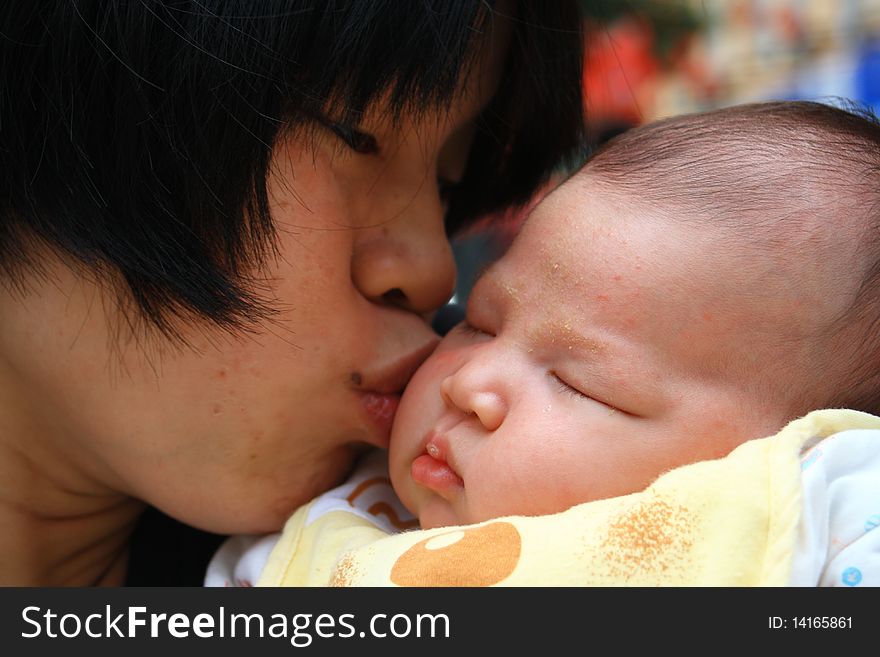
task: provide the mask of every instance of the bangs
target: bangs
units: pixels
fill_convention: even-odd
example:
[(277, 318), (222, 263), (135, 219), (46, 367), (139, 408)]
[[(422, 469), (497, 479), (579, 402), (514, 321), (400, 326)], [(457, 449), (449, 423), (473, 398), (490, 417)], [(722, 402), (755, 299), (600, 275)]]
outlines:
[(207, 88), (220, 97), (230, 94), (230, 108), (247, 99), (256, 114), (274, 123), (285, 118), (285, 107), (302, 108), (305, 117), (323, 110), (330, 104), (344, 106), (347, 120), (364, 113), (381, 95), (395, 115), (431, 109), (450, 99), (477, 40), (485, 33), (493, 13), (493, 2), (476, 0), (439, 0), (402, 4), (393, 1), (301, 3), (306, 6), (294, 10), (295, 2), (271, 0), (232, 2), (216, 1), (150, 4), (121, 3), (108, 13), (101, 3), (92, 3), (97, 22), (112, 22), (114, 13), (124, 25), (135, 19), (145, 21), (150, 37), (142, 42), (153, 54), (131, 52), (124, 42), (115, 43), (101, 37), (109, 50), (126, 52), (141, 61), (132, 70), (144, 70), (143, 65), (163, 53), (172, 56), (168, 62), (171, 85), (181, 89)]
[[(339, 110), (344, 121), (356, 121), (381, 97), (394, 120), (403, 115), (416, 115), (441, 107), (449, 102), (491, 26), (492, 4), (484, 2), (441, 2), (410, 4), (403, 13), (396, 2), (353, 2), (346, 13), (323, 9), (310, 21), (294, 20), (280, 30), (283, 37), (281, 48), (289, 62), (275, 71), (293, 105), (317, 112), (330, 104)], [(319, 63), (304, 69), (295, 65), (296, 60)]]
[[(394, 119), (447, 106), (492, 29), (496, 4), (483, 0), (325, 2), (281, 0), (240, 1), (114, 2), (97, 0), (5, 1), (0, 9), (0, 31), (5, 39), (0, 65), (4, 85), (0, 96), (0, 270), (11, 279), (33, 266), (33, 238), (98, 273), (110, 272), (128, 288), (138, 310), (163, 331), (171, 332), (168, 314), (194, 314), (231, 327), (242, 327), (272, 312), (261, 301), (254, 275), (276, 243), (265, 184), (274, 146), (282, 129), (308, 124), (332, 107), (333, 119), (356, 123), (365, 112), (379, 106)], [(472, 153), (460, 190), (450, 201), (449, 230), (492, 208), (526, 199), (580, 136), (580, 19), (576, 1), (544, 3), (511, 0), (502, 4), (512, 17), (513, 33), (502, 85), (479, 121)]]

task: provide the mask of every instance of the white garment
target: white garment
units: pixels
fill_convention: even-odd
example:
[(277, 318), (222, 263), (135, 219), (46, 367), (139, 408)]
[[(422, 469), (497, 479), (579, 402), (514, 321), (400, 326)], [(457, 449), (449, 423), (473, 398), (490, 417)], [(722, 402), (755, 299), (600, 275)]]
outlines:
[(876, 430), (849, 430), (830, 436), (805, 452), (801, 460), (803, 495), (803, 508), (789, 586), (880, 586), (880, 472), (880, 452)]
[[(832, 435), (813, 446), (806, 446), (801, 459), (803, 503), (789, 586), (880, 586), (880, 529), (880, 498), (880, 430), (849, 430)], [(217, 552), (208, 567), (205, 586), (250, 586), (257, 581), (280, 534), (261, 536), (239, 536), (228, 539)], [(334, 509), (351, 510), (364, 504), (361, 516), (379, 525), (389, 534), (396, 530), (382, 517), (366, 512), (367, 506), (382, 501), (395, 509), (400, 520), (406, 513), (390, 486), (374, 488), (370, 498), (350, 501), (353, 491), (366, 480), (387, 475), (386, 453), (378, 450), (367, 458), (345, 484), (323, 494), (310, 515), (320, 515)]]

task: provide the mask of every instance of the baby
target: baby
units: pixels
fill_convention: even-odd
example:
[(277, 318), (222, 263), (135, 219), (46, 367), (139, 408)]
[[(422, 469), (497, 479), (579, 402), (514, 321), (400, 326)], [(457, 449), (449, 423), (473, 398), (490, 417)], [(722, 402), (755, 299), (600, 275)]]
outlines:
[[(843, 408), (864, 411), (811, 420), (775, 443), (791, 445), (791, 457), (804, 458), (821, 437), (825, 457), (819, 479), (794, 484), (785, 541), (790, 542), (781, 583), (819, 583), (829, 564), (828, 531), (811, 525), (811, 504), (821, 516), (839, 505), (845, 480), (848, 500), (877, 499), (880, 485), (880, 420), (869, 415), (880, 409), (880, 125), (859, 115), (816, 103), (779, 101), (672, 118), (629, 131), (610, 142), (535, 208), (507, 253), (482, 275), (470, 296), (466, 321), (450, 332), (409, 383), (395, 419), (388, 458), (392, 488), (423, 529), (474, 524), (514, 515), (534, 520), (594, 502), (612, 525), (634, 508), (597, 503), (640, 493), (685, 466), (722, 459), (744, 443), (769, 436), (814, 409)], [(372, 471), (329, 495), (380, 532), (360, 541), (343, 531), (335, 557), (330, 583), (349, 583), (339, 565), (393, 527), (402, 525), (404, 510), (387, 499), (356, 505), (365, 482), (382, 480)], [(284, 534), (296, 533), (297, 541), (263, 539), (250, 551), (259, 573), (270, 549), (290, 568), (290, 549), (319, 517), (338, 508), (328, 502), (311, 506)], [(860, 543), (860, 580), (880, 563), (880, 531)], [(217, 573), (239, 559), (228, 552), (214, 562), (209, 584), (242, 577)], [(410, 553), (422, 532), (409, 532), (393, 563)], [(359, 569), (374, 561), (378, 543), (361, 553)], [(880, 510), (860, 507), (856, 513), (869, 519)], [(527, 540), (518, 537), (518, 559), (527, 552)], [(513, 524), (521, 537), (535, 524)], [(717, 472), (700, 477), (709, 491)], [(298, 581), (282, 575), (265, 583)], [(836, 503), (828, 497), (835, 479)]]

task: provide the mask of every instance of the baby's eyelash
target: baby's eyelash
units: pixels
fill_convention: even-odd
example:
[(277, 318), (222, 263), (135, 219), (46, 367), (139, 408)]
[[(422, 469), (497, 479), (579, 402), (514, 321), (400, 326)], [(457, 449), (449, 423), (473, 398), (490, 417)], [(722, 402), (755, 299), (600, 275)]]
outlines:
[(459, 323), (459, 330), (463, 333), (467, 335), (481, 335), (485, 333), (470, 324), (466, 320)]
[(557, 388), (562, 392), (574, 397), (589, 399), (593, 399), (576, 388), (572, 386), (559, 377), (555, 372), (551, 372), (551, 375), (557, 383)]
[(554, 372), (549, 373), (556, 381), (559, 391), (575, 398), (586, 399), (599, 403), (609, 409), (609, 414), (619, 412), (631, 417), (639, 417), (639, 416), (618, 407), (611, 403), (584, 393), (567, 383)]

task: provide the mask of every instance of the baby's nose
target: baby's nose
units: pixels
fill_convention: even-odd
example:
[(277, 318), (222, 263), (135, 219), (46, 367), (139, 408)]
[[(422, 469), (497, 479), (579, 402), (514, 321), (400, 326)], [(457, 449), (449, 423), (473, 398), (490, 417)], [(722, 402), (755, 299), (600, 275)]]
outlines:
[(501, 395), (495, 392), (476, 387), (472, 377), (462, 370), (457, 373), (447, 377), (441, 382), (441, 395), (447, 405), (458, 409), (466, 414), (475, 415), (483, 427), (488, 431), (495, 431), (500, 427), (507, 412), (507, 406)]

